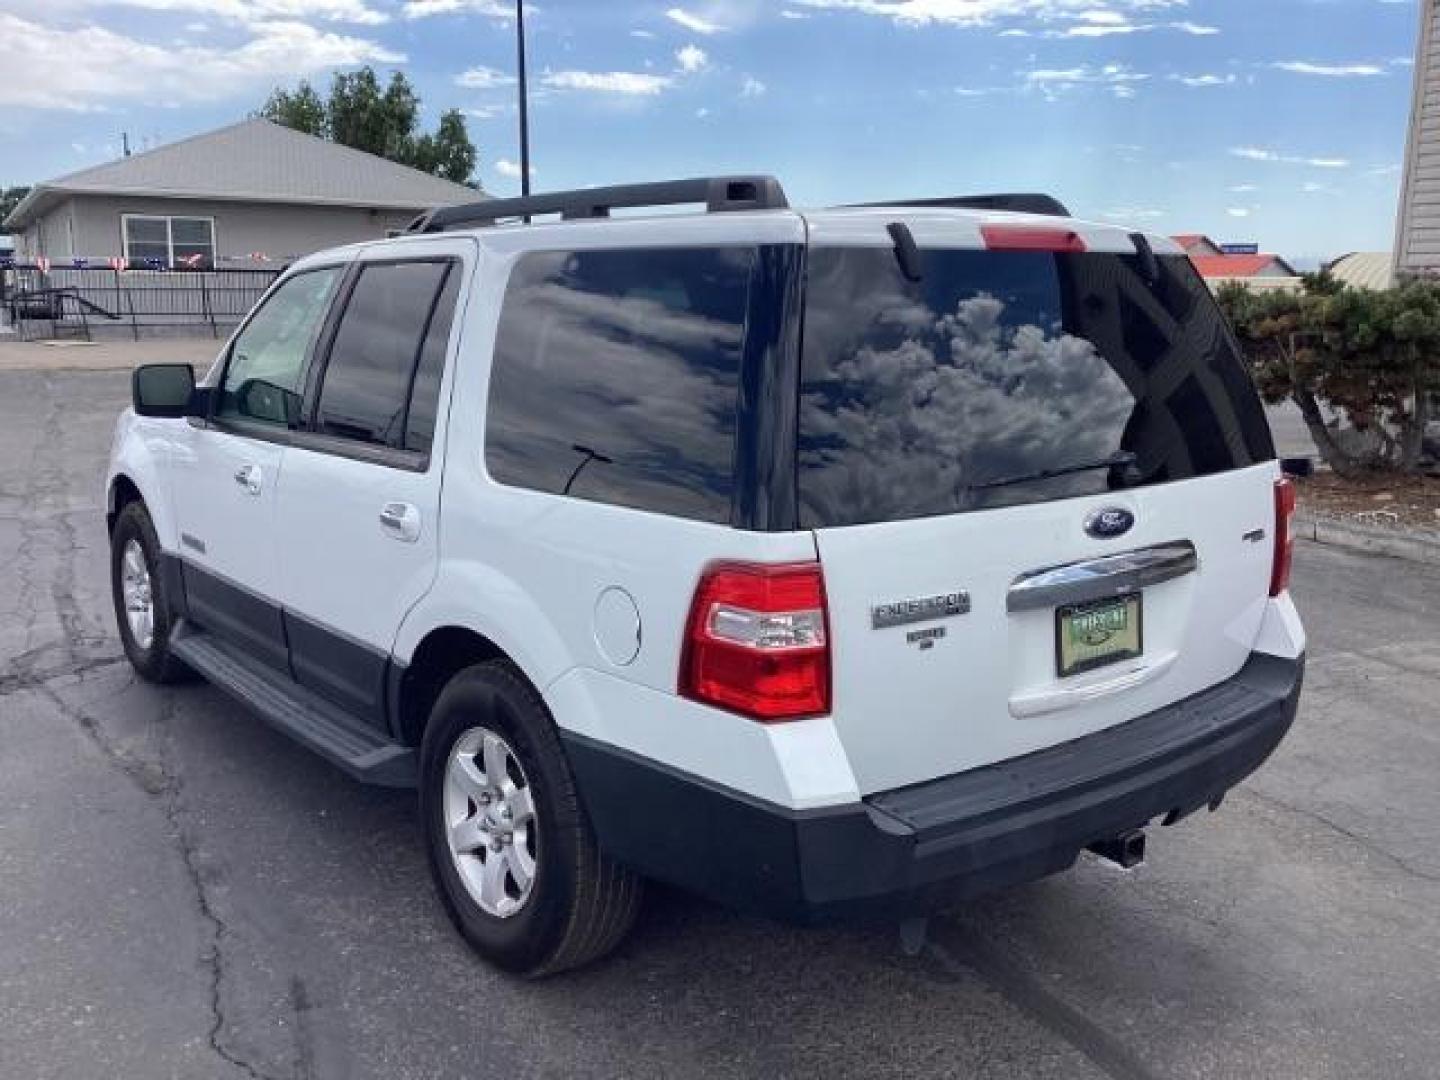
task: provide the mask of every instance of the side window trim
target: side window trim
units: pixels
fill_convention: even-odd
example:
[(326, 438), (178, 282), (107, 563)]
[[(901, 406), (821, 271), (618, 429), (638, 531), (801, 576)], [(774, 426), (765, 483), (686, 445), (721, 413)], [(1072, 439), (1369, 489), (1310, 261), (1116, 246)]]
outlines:
[[(441, 301), (444, 296), (451, 274), (456, 273), (456, 261), (451, 259), (438, 283), (430, 304), (411, 365), (406, 391), (404, 416), (399, 426), (400, 437), (403, 441), (408, 434), (415, 387), (426, 346)], [(445, 344), (445, 354), (448, 359), (448, 347), (449, 343), (448, 338)], [(455, 323), (452, 315), (451, 328), (452, 335)], [(456, 299), (458, 305), (458, 293)]]
[(297, 431), (313, 432), (324, 371), (328, 368), (330, 354), (344, 313), (348, 307), (362, 268), (360, 260), (353, 260), (339, 285), (310, 355), (303, 384), (301, 411), (301, 425)]
[[(303, 426), (295, 433), (304, 437), (303, 444), (311, 450), (419, 471), (428, 470), (431, 454), (399, 448), (380, 447), (322, 433), (317, 427), (320, 399), (338, 331), (361, 274), (367, 267), (441, 263), (447, 266), (434, 293), (411, 365), (406, 398), (406, 419), (407, 423), (416, 372), (434, 314), (449, 277), (464, 261), (454, 253), (389, 257), (354, 261), (337, 291), (307, 370), (301, 410)], [(364, 448), (347, 452), (351, 446)], [(403, 434), (406, 424), (402, 423), (400, 429)]]
[(331, 331), (337, 304), (342, 294), (347, 295), (355, 276), (354, 261), (317, 264), (277, 279), (259, 303), (254, 306), (235, 330), (226, 349), (215, 382), (209, 413), (200, 424), (244, 437), (289, 445), (291, 430), (258, 423), (248, 423), (243, 420), (219, 417), (216, 413), (233, 358), (235, 345), (254, 319), (274, 298), (286, 284), (308, 274), (329, 270), (341, 270), (341, 277), (317, 332), (307, 347), (302, 384), (307, 390), (311, 372), (315, 365), (319, 345)]

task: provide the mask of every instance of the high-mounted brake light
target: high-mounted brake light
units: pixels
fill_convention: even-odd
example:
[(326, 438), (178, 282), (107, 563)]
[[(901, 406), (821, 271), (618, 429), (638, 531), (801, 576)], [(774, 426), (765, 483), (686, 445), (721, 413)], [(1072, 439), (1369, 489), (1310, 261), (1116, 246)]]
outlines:
[(1045, 251), (1063, 253), (1083, 253), (1088, 250), (1086, 242), (1080, 234), (1072, 230), (1062, 228), (1002, 225), (985, 225), (980, 229), (988, 251)]
[(1289, 586), (1294, 546), (1293, 520), (1297, 503), (1297, 495), (1294, 483), (1288, 476), (1276, 481), (1274, 488), (1275, 522), (1275, 543), (1269, 596), (1277, 597), (1284, 593)]
[(679, 677), (680, 695), (767, 722), (822, 715), (830, 711), (831, 668), (823, 577), (818, 563), (771, 565), (721, 562), (708, 568), (698, 584), (689, 615)]

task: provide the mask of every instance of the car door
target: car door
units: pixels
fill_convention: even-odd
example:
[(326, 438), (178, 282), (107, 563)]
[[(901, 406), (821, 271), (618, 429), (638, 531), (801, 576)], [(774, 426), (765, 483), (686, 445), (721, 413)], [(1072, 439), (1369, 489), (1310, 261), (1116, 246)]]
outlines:
[(475, 250), (472, 241), (452, 239), (405, 245), (403, 258), (388, 248), (359, 261), (344, 296), (325, 355), (312, 375), (306, 429), (291, 441), (277, 495), (276, 535), (284, 557), (279, 560), (292, 671), (299, 682), (360, 718), (383, 728), (385, 721), (385, 682), (393, 639), (406, 612), (424, 593), (436, 574), (438, 525), (447, 362), (458, 345), (456, 309)]
[(301, 394), (309, 358), (344, 272), (344, 266), (325, 266), (293, 275), (269, 294), (233, 340), (224, 361), (210, 418), (182, 426), (175, 437), (173, 478), (175, 503), (188, 613), (191, 621), (282, 670), (288, 663), (279, 603), (282, 587), (275, 533), (275, 495), (289, 433), (300, 417)]

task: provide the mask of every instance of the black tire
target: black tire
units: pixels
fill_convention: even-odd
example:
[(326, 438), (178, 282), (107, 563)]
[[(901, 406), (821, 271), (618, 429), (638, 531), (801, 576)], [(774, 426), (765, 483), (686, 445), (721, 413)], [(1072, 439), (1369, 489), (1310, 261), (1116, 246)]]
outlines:
[[(538, 978), (583, 965), (611, 951), (631, 929), (639, 908), (643, 883), (634, 873), (609, 859), (600, 849), (584, 813), (574, 781), (550, 715), (538, 693), (508, 661), (490, 661), (466, 669), (452, 678), (437, 700), (422, 741), (420, 787), (421, 814), (431, 869), (445, 907), (456, 927), (478, 953), (506, 971)], [(489, 729), (507, 742), (529, 785), (538, 827), (533, 885), (520, 910), (504, 917), (487, 913), (465, 887), (449, 846), (444, 801), (445, 774), (453, 747), (478, 725)]]
[[(187, 681), (193, 678), (192, 671), (170, 652), (169, 644), (174, 621), (165, 579), (161, 571), (160, 547), (152, 521), (143, 503), (133, 500), (120, 511), (111, 534), (111, 570), (112, 592), (118, 631), (126, 655), (138, 676), (152, 683), (165, 684)], [(125, 550), (131, 541), (138, 543), (149, 576), (153, 615), (152, 641), (143, 647), (135, 638), (127, 619), (122, 580), (122, 564)]]

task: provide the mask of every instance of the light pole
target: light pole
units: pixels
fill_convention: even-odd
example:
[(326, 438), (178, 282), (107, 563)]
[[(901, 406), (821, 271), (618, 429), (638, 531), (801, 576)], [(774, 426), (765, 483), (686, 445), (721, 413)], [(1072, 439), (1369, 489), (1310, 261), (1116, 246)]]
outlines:
[(521, 187), (522, 195), (528, 197), (530, 193), (529, 141), (528, 124), (528, 97), (526, 71), (526, 53), (524, 31), (524, 0), (516, 0), (517, 42), (518, 61), (517, 65), (519, 100), (520, 151)]

